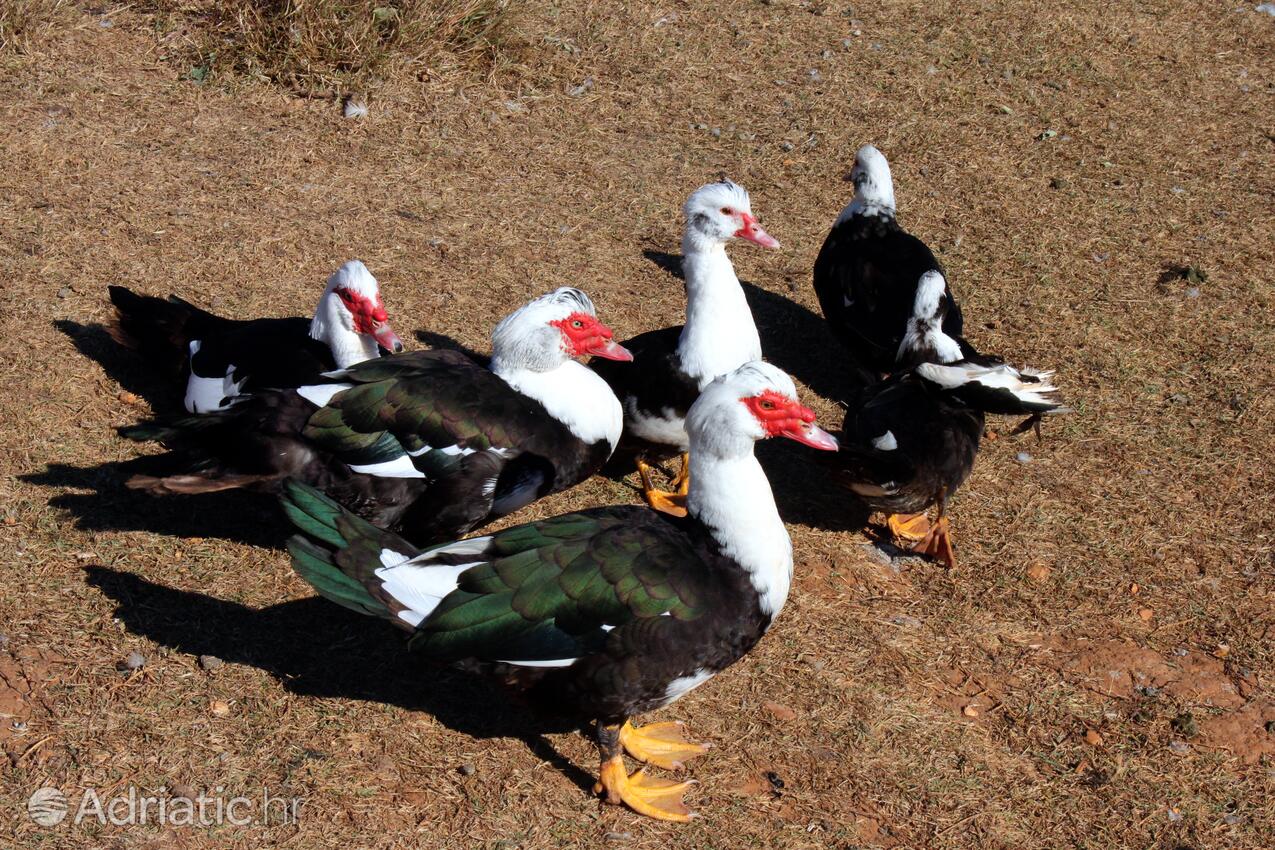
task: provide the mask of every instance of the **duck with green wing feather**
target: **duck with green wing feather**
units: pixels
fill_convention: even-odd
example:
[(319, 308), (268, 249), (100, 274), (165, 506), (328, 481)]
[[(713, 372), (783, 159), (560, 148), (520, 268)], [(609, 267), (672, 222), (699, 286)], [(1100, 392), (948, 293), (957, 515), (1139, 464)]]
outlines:
[[(814, 413), (799, 404), (791, 378), (771, 365), (753, 361), (710, 384), (687, 413), (692, 469), (685, 518), (634, 506), (603, 507), (550, 518), (479, 537), (422, 549), (362, 521), (304, 484), (288, 484), (283, 501), (287, 512), (302, 533), (289, 541), (295, 570), (324, 596), (353, 610), (387, 619), (411, 633), (410, 647), (436, 660), (460, 663), (501, 677), (550, 712), (595, 721), (602, 765), (597, 790), (606, 800), (658, 819), (684, 822), (693, 816), (681, 799), (691, 783), (649, 775), (646, 766), (676, 770), (708, 748), (685, 739), (678, 724), (632, 725), (630, 717), (663, 707), (697, 687), (746, 654), (769, 628), (787, 599), (793, 566), (791, 542), (753, 449), (754, 441), (780, 435), (822, 450), (836, 450), (836, 441), (814, 424)], [(624, 764), (624, 752), (646, 765), (631, 775)]]

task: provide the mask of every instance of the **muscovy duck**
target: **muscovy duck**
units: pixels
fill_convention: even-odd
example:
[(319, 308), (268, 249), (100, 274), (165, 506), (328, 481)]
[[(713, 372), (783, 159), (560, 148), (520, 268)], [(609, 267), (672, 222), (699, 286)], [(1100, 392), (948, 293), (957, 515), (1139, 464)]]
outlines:
[(708, 748), (687, 740), (673, 722), (634, 728), (629, 718), (670, 704), (746, 654), (776, 619), (788, 595), (793, 563), (791, 543), (753, 449), (754, 441), (780, 435), (826, 451), (836, 449), (835, 439), (814, 425), (814, 413), (798, 403), (791, 378), (773, 366), (755, 361), (709, 384), (686, 415), (692, 469), (685, 518), (633, 506), (593, 508), (423, 550), (356, 518), (310, 488), (294, 483), (285, 488), (284, 507), (302, 533), (289, 541), (294, 569), (323, 596), (355, 611), (385, 618), (411, 633), (409, 646), (435, 659), (494, 674), (555, 714), (596, 721), (602, 773), (594, 791), (650, 817), (683, 822), (692, 816), (681, 800), (689, 784), (626, 771), (622, 752), (653, 766), (676, 769)]
[[(938, 272), (927, 272), (918, 283), (913, 315), (909, 319), (899, 362), (915, 365), (862, 388), (848, 406), (837, 456), (830, 459), (838, 478), (872, 509), (888, 514), (888, 526), (896, 537), (915, 542), (913, 549), (955, 567), (945, 503), (970, 474), (982, 435), (985, 414), (1028, 415), (1031, 424), (1043, 414), (1066, 411), (1053, 397), (1052, 372), (1020, 371), (996, 359), (979, 354), (967, 341), (950, 338), (942, 328), (944, 280)], [(930, 523), (924, 513), (932, 505), (938, 505), (937, 521)]]
[(493, 354), (490, 371), (457, 352), (446, 350), (412, 352), (360, 363), (293, 390), (260, 392), (223, 412), (171, 422), (147, 422), (120, 431), (130, 439), (155, 440), (195, 455), (197, 473), (164, 477), (135, 476), (128, 486), (157, 493), (195, 493), (242, 487), (275, 490), (290, 476), (320, 488), (380, 527), (393, 528), (419, 544), (451, 539), (552, 492), (568, 489), (599, 470), (613, 451), (622, 430), (621, 405), (603, 380), (574, 358), (596, 356), (626, 359), (631, 355), (612, 340), (612, 331), (597, 320), (594, 305), (580, 289), (560, 288), (527, 304), (503, 320), (492, 333)]
[[(758, 333), (744, 293), (726, 252), (727, 241), (741, 238), (766, 248), (778, 248), (780, 243), (764, 231), (753, 216), (748, 191), (727, 179), (698, 188), (683, 205), (686, 222), (682, 243), (682, 266), (687, 297), (686, 324), (644, 333), (623, 343), (635, 355), (632, 363), (596, 363), (592, 366), (610, 384), (626, 409), (621, 455), (634, 457), (642, 481), (644, 497), (653, 508), (683, 516), (689, 469), (686, 455), (689, 445), (684, 418), (703, 388), (717, 377), (762, 356)], [(681, 470), (674, 482), (677, 494), (655, 489), (646, 459), (668, 457), (682, 452)]]
[[(903, 230), (897, 222), (893, 186), (888, 161), (873, 145), (866, 145), (858, 151), (851, 175), (856, 195), (835, 221), (816, 260), (813, 273), (814, 287), (826, 320), (860, 366), (881, 376), (901, 368), (898, 357), (915, 299), (918, 280), (927, 271), (944, 272), (929, 248), (919, 239)], [(962, 315), (954, 296), (946, 288), (941, 295), (946, 307), (942, 320), (944, 332), (954, 339), (962, 334)]]
[(224, 409), (242, 394), (261, 388), (291, 388), (315, 380), (324, 372), (378, 357), (380, 350), (402, 352), (403, 344), (390, 326), (377, 281), (361, 261), (352, 259), (330, 276), (312, 319), (292, 318), (228, 319), (216, 316), (172, 295), (165, 299), (137, 294), (122, 286), (109, 286), (109, 296), (118, 313), (110, 331), (116, 341), (145, 355), (150, 362), (166, 365), (183, 375), (185, 386), (184, 407), (195, 414)]

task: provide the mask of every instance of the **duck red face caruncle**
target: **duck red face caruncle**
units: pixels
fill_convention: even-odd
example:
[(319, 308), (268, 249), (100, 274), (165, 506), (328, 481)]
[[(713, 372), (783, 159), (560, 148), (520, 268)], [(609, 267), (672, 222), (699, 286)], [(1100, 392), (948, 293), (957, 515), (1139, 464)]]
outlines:
[(567, 351), (573, 357), (595, 356), (618, 361), (630, 361), (634, 358), (631, 353), (613, 340), (613, 331), (587, 312), (577, 311), (562, 319), (549, 323), (561, 331)]
[(381, 348), (397, 354), (403, 350), (403, 343), (389, 324), (388, 316), (379, 293), (371, 298), (347, 288), (338, 288), (334, 290), (341, 300), (343, 305), (352, 314), (355, 333), (371, 335)]
[(816, 416), (814, 412), (794, 399), (773, 390), (767, 390), (759, 394), (741, 399), (762, 426), (768, 437), (785, 437), (819, 450), (835, 451), (839, 446), (834, 437), (814, 424)]

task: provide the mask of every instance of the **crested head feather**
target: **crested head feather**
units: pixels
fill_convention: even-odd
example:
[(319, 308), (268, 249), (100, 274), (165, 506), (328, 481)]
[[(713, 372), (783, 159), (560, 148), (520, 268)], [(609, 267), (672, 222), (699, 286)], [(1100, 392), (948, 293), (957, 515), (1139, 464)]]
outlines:
[(329, 277), (326, 284), (325, 293), (338, 289), (345, 289), (366, 298), (372, 299), (379, 295), (379, 283), (363, 262), (357, 259), (353, 259), (348, 261)]
[(569, 359), (561, 332), (550, 324), (580, 311), (596, 318), (596, 310), (590, 298), (581, 290), (570, 287), (561, 287), (524, 305), (500, 321), (492, 332), (492, 369), (498, 373), (509, 367), (541, 371), (552, 369)]
[(724, 177), (722, 180), (699, 187), (690, 195), (683, 208), (684, 215), (689, 222), (698, 212), (715, 211), (723, 207), (730, 207), (743, 212), (751, 213), (750, 197), (748, 192), (741, 186)]

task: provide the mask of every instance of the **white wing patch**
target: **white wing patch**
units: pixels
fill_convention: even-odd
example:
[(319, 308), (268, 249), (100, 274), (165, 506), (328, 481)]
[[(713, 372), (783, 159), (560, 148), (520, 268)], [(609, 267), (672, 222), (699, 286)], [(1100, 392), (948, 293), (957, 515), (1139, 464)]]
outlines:
[[(378, 568), (375, 573), (386, 593), (406, 608), (397, 615), (404, 621), (415, 627), (428, 617), (441, 601), (445, 597), (456, 589), (460, 574), (482, 562), (474, 562), (457, 565), (420, 565), (408, 560), (394, 565)], [(384, 563), (387, 554), (402, 557), (389, 550), (383, 550), (381, 556)]]
[(305, 386), (297, 388), (296, 392), (304, 398), (319, 407), (325, 407), (335, 395), (354, 386), (351, 384), (326, 384)]
[(222, 401), (226, 398), (225, 389), (225, 378), (221, 377), (212, 378), (202, 377), (192, 371), (188, 380), (184, 402), (185, 407), (188, 412), (198, 414), (223, 409)]
[(480, 537), (465, 539), (429, 550), (426, 554), (430, 557), (441, 554), (470, 555), (482, 555), (486, 553), (492, 539), (490, 535)]
[(506, 664), (523, 667), (544, 668), (567, 667), (579, 660), (578, 658), (569, 658), (565, 659), (537, 660), (498, 660), (498, 663)]
[(710, 679), (715, 673), (705, 669), (700, 669), (689, 675), (677, 678), (670, 682), (666, 689), (665, 696), (665, 704), (674, 701)]
[[(964, 363), (946, 366), (932, 363), (918, 365), (917, 371), (922, 377), (950, 390), (973, 382), (988, 388), (1007, 390), (1026, 403), (1049, 405), (1057, 403), (1047, 395), (1058, 390), (1049, 380), (1053, 373), (1049, 371), (1034, 372), (1030, 371), (1021, 373), (1006, 364), (990, 367), (981, 367), (974, 364)], [(1024, 374), (1036, 378), (1036, 382), (1023, 381)]]
[(407, 562), (409, 560), (408, 556), (398, 553), (387, 548), (381, 550), (379, 558), (384, 567), (395, 567)]
[(426, 445), (420, 449), (412, 451), (408, 451), (407, 454), (413, 457), (417, 457), (432, 451), (437, 451), (445, 455), (450, 456), (463, 457), (476, 452), (476, 449), (454, 445), (441, 448)]
[(354, 472), (389, 478), (426, 478), (425, 474), (416, 468), (409, 457), (405, 455), (400, 455), (391, 460), (372, 464), (356, 465), (352, 464), (348, 467)]
[(662, 445), (676, 446), (685, 451), (689, 445), (689, 437), (685, 428), (685, 420), (669, 407), (656, 416), (649, 416), (637, 410), (635, 398), (630, 397), (625, 401), (626, 413), (626, 427), (632, 434), (648, 441)]
[(871, 441), (873, 446), (880, 451), (892, 451), (897, 450), (898, 446), (897, 440), (891, 431), (887, 430), (886, 432)]
[[(242, 386), (246, 379), (236, 382), (231, 378), (235, 368), (234, 364), (229, 364), (223, 377), (204, 377), (195, 373), (192, 363), (184, 400), (184, 405), (188, 412), (197, 414), (226, 409), (230, 406), (226, 401), (235, 399), (239, 394)], [(190, 343), (192, 357), (199, 349), (200, 342), (196, 340)]]

